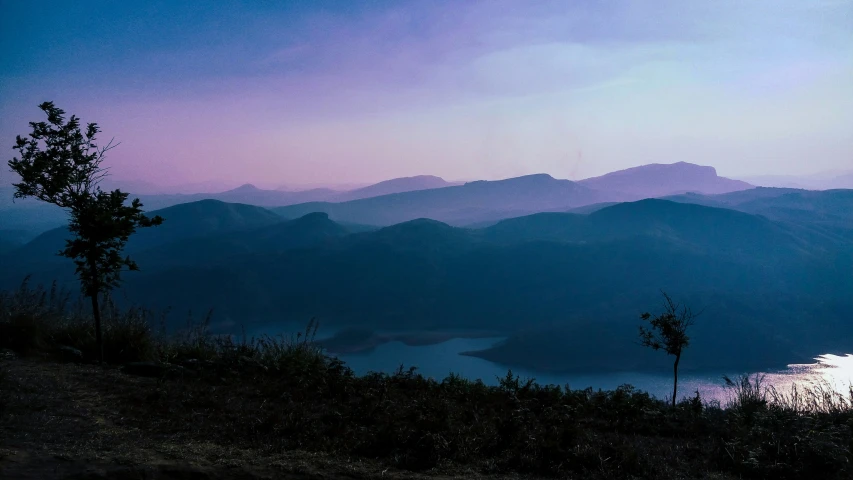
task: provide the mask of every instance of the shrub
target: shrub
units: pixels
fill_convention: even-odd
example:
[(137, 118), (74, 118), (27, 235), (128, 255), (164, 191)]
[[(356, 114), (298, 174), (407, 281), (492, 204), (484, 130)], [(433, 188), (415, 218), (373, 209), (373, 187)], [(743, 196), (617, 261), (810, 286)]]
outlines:
[[(95, 339), (95, 327), (90, 314), (83, 309), (82, 303), (78, 302), (71, 308), (70, 293), (59, 289), (54, 281), (49, 291), (41, 286), (31, 288), (26, 278), (15, 292), (0, 292), (0, 347), (10, 349), (24, 355), (39, 352), (51, 352), (63, 345), (80, 350), (88, 361), (99, 358)], [(154, 355), (155, 339), (150, 326), (151, 313), (145, 309), (132, 308), (122, 311), (107, 297), (102, 307), (105, 313), (103, 329), (106, 362), (117, 363), (152, 359)]]

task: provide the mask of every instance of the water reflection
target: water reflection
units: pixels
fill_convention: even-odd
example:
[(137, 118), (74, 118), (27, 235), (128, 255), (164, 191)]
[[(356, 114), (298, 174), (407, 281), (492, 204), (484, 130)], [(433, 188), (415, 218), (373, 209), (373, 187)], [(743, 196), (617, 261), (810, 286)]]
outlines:
[(848, 354), (843, 356), (825, 354), (816, 358), (816, 364), (792, 364), (784, 371), (766, 375), (768, 380), (779, 391), (790, 391), (792, 385), (805, 386), (812, 388), (825, 386), (842, 395), (847, 396), (853, 383), (853, 355)]
[[(460, 352), (488, 348), (499, 339), (455, 339), (435, 345), (419, 346), (408, 346), (398, 342), (390, 342), (380, 346), (368, 353), (338, 356), (359, 374), (375, 371), (392, 373), (402, 364), (405, 368), (416, 366), (421, 374), (441, 380), (452, 372), (470, 379), (481, 379), (487, 384), (496, 386), (499, 377), (506, 376), (507, 368), (479, 358), (458, 355)], [(790, 394), (792, 386), (796, 384), (801, 392), (803, 387), (828, 387), (846, 397), (853, 380), (853, 356), (822, 355), (816, 359), (817, 363), (793, 365), (782, 371), (770, 372), (748, 372), (753, 376), (763, 377), (762, 385), (774, 388), (782, 394)], [(567, 385), (574, 389), (592, 388), (610, 390), (624, 384), (630, 384), (659, 398), (666, 398), (671, 395), (672, 379), (669, 373), (627, 372), (587, 374), (551, 374), (513, 368), (513, 373), (524, 378), (534, 378), (541, 384)], [(724, 405), (730, 401), (732, 393), (725, 385), (724, 376), (734, 379), (745, 372), (721, 372), (716, 373), (688, 374), (681, 376), (679, 383), (679, 397), (692, 396), (697, 391), (705, 401), (717, 401)]]
[[(456, 338), (438, 344), (419, 346), (409, 346), (396, 341), (383, 344), (367, 353), (337, 355), (358, 374), (364, 374), (370, 371), (393, 373), (402, 365), (406, 368), (416, 366), (422, 375), (440, 380), (452, 373), (471, 379), (481, 379), (487, 384), (496, 386), (499, 377), (505, 377), (508, 367), (497, 365), (480, 358), (458, 355), (462, 352), (486, 349), (498, 342), (501, 338), (460, 339)], [(685, 374), (679, 377), (679, 397), (692, 396), (697, 390), (705, 401), (719, 401), (723, 406), (730, 400), (731, 391), (725, 387), (724, 375), (735, 380), (740, 374), (749, 373), (753, 376), (764, 376), (763, 385), (774, 388), (782, 394), (790, 394), (792, 386), (813, 388), (827, 387), (848, 399), (853, 379), (853, 355), (842, 356), (827, 354), (816, 358), (814, 364), (791, 364), (784, 370), (772, 372), (740, 372), (726, 371), (698, 374)], [(587, 374), (549, 374), (514, 367), (513, 373), (524, 378), (534, 378), (541, 384), (567, 385), (574, 389), (588, 388), (610, 390), (624, 384), (630, 384), (659, 398), (664, 399), (671, 395), (672, 379), (669, 373), (627, 372)], [(327, 338), (337, 333), (337, 329), (324, 327), (318, 339)], [(282, 324), (273, 329), (264, 329), (251, 332), (250, 336), (283, 330)], [(305, 326), (287, 325), (286, 331), (300, 331)]]

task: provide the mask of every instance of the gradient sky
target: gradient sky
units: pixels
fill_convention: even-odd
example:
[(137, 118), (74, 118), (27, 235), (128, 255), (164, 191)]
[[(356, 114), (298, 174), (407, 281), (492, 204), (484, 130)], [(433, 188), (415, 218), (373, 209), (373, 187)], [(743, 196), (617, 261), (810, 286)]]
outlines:
[(0, 143), (4, 163), (11, 157), (15, 134), (28, 133), (27, 122), (44, 118), (35, 106), (45, 100), (100, 126), (122, 144), (108, 157), (115, 178), (170, 184), (215, 180), (277, 184), (368, 182), (398, 176), (433, 174), (449, 179), (494, 179), (546, 171), (556, 177), (578, 179), (645, 163), (685, 161), (715, 166), (721, 175), (794, 174), (853, 168), (853, 0), (691, 1), (354, 1), (86, 1), (40, 2), (0, 0)]

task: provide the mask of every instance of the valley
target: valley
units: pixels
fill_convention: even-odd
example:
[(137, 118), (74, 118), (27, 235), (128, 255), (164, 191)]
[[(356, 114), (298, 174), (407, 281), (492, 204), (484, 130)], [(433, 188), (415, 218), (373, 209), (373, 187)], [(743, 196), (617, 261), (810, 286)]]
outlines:
[[(853, 328), (847, 320), (853, 308), (853, 196), (849, 190), (812, 191), (764, 188), (709, 194), (692, 193), (595, 205), (576, 213), (580, 193), (588, 203), (619, 193), (589, 193), (583, 186), (541, 175), (503, 181), (435, 188), (331, 204), (383, 214), (384, 218), (337, 214), (349, 210), (311, 211), (313, 204), (275, 209), (210, 199), (176, 205), (151, 212), (166, 218), (163, 227), (136, 235), (127, 250), (144, 267), (113, 295), (118, 303), (137, 304), (165, 312), (169, 330), (180, 329), (191, 312), (198, 319), (211, 310), (211, 328), (225, 334), (276, 322), (304, 322), (314, 317), (330, 328), (361, 330), (361, 340), (337, 341), (343, 351), (367, 350), (393, 339), (419, 343), (450, 339), (449, 331), (492, 332), (506, 340), (472, 354), (504, 366), (551, 372), (650, 371), (666, 368), (666, 358), (640, 348), (634, 340), (638, 314), (654, 307), (662, 289), (703, 310), (691, 351), (684, 361), (684, 369), (752, 371), (784, 367), (790, 363), (807, 363), (822, 353), (844, 353)], [(27, 274), (32, 282), (75, 288), (70, 262), (54, 255), (68, 234), (59, 227), (3, 255), (2, 287), (13, 290)], [(458, 226), (417, 216), (450, 210), (419, 210), (419, 202), (437, 209), (444, 202), (458, 211), (495, 212), (495, 220), (478, 226)], [(381, 330), (405, 332), (389, 339), (369, 333)], [(508, 203), (537, 213), (518, 216)], [(676, 164), (671, 172), (675, 179), (685, 167)], [(396, 218), (400, 223), (380, 226)]]

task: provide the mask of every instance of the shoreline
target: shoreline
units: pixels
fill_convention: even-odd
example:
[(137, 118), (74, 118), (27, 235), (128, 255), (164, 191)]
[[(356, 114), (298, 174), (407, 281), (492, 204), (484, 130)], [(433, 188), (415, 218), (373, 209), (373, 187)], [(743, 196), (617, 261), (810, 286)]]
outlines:
[(387, 343), (400, 342), (407, 346), (415, 347), (435, 345), (456, 339), (506, 338), (506, 334), (502, 334), (494, 331), (470, 330), (466, 331), (413, 331), (391, 332), (378, 332), (367, 330), (350, 329), (341, 331), (326, 339), (317, 341), (324, 349), (333, 354), (353, 354), (368, 353), (378, 347)]

